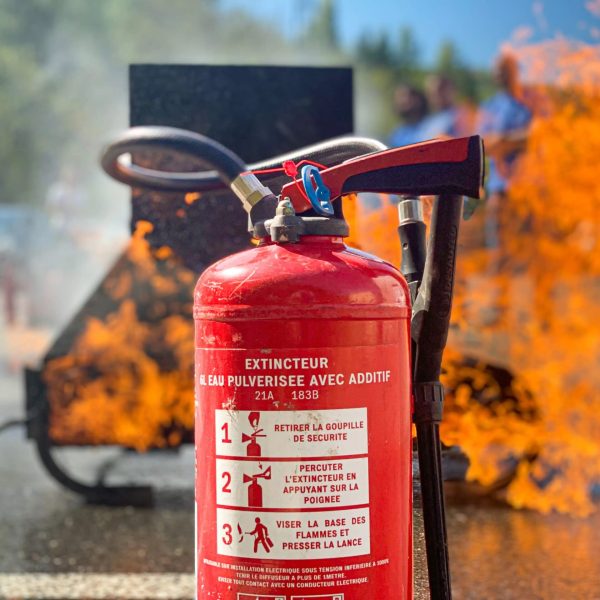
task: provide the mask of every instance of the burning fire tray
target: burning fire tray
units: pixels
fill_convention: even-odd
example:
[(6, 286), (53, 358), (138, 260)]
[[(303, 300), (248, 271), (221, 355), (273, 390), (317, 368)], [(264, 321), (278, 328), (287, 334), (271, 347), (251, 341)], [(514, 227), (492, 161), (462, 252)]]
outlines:
[[(174, 448), (193, 441), (193, 344), (192, 291), (199, 273), (216, 260), (248, 246), (250, 238), (245, 234), (246, 215), (232, 195), (167, 194), (135, 191), (132, 196), (131, 240), (102, 282), (53, 343), (38, 369), (28, 369), (25, 374), (27, 414), (33, 417), (28, 426), (28, 437), (34, 441), (44, 467), (58, 482), (93, 503), (147, 505), (153, 503), (151, 486), (105, 486), (100, 472), (96, 485), (84, 484), (56, 462), (53, 449), (68, 446), (118, 446), (138, 451)], [(353, 131), (352, 71), (344, 68), (253, 67), (133, 65), (129, 75), (131, 125), (167, 125), (189, 129), (215, 138), (251, 162), (329, 138)], [(201, 167), (190, 160), (174, 156), (166, 166), (183, 171)], [(135, 155), (135, 161), (146, 166), (158, 166), (151, 154)]]

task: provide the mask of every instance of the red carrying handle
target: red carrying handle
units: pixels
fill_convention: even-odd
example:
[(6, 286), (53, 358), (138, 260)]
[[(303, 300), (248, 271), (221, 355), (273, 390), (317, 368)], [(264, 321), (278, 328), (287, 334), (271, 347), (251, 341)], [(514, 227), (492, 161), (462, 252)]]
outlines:
[[(323, 184), (329, 189), (331, 201), (343, 195), (359, 192), (372, 192), (414, 195), (432, 195), (453, 194), (479, 198), (484, 176), (484, 156), (482, 139), (478, 135), (463, 138), (443, 140), (433, 140), (417, 144), (386, 150), (365, 155), (324, 170), (320, 173)], [(310, 209), (311, 205), (299, 181), (293, 181), (282, 187), (281, 198), (289, 197), (296, 211), (300, 213)]]

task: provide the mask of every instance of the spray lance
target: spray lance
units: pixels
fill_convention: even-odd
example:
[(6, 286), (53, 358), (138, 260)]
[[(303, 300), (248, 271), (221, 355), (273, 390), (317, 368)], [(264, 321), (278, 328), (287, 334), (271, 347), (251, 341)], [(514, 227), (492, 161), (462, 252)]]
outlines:
[[(451, 599), (442, 481), (439, 430), (443, 398), (439, 375), (449, 322), (462, 195), (478, 198), (483, 175), (483, 149), (480, 137), (432, 141), (391, 150), (366, 138), (339, 138), (249, 166), (221, 144), (195, 133), (162, 127), (137, 127), (127, 132), (106, 149), (101, 162), (107, 173), (131, 185), (169, 191), (212, 191), (230, 188), (242, 202), (258, 246), (218, 261), (201, 275), (193, 295), (196, 342), (196, 492), (197, 598), (232, 600), (263, 598), (305, 598), (307, 593), (336, 600), (381, 599), (412, 599), (412, 417), (417, 429), (430, 593), (434, 600)], [(355, 192), (383, 192), (409, 196), (399, 204), (404, 277), (394, 266), (342, 244), (349, 229), (343, 217), (341, 197)], [(196, 173), (166, 173), (125, 163), (121, 155), (143, 149), (177, 152), (199, 158), (208, 170)], [(427, 246), (418, 197), (422, 195), (436, 196)]]

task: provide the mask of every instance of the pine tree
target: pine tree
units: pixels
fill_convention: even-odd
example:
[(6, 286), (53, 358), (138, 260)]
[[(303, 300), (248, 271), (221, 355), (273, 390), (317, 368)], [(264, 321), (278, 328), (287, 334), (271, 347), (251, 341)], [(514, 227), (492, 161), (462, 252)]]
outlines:
[(340, 47), (337, 18), (337, 9), (335, 0), (322, 0), (309, 23), (304, 33), (301, 37), (302, 41), (315, 45), (316, 47), (338, 51)]

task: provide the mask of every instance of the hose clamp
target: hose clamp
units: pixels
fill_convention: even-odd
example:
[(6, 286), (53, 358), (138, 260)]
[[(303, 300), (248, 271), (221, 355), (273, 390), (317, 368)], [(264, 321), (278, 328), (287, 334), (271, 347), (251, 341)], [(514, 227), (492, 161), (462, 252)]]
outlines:
[(442, 421), (444, 398), (444, 386), (438, 381), (430, 382), (416, 382), (413, 384), (414, 404), (414, 409), (413, 420), (416, 424), (423, 423), (431, 423), (438, 424)]

